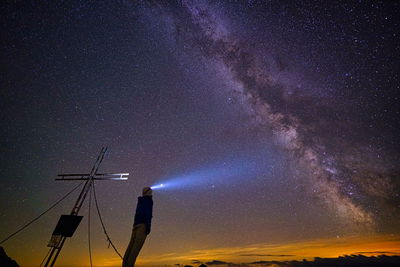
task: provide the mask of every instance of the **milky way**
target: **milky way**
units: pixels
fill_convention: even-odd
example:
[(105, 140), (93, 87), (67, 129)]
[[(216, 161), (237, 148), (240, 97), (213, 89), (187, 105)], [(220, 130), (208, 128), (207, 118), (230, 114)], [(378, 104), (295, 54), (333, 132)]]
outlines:
[[(353, 136), (362, 135), (365, 126), (359, 127), (357, 120), (335, 106), (336, 101), (300, 92), (303, 88), (296, 88), (296, 81), (289, 80), (296, 74), (282, 66), (278, 56), (273, 54), (265, 60), (270, 51), (257, 51), (230, 31), (229, 26), (229, 19), (223, 17), (218, 7), (204, 3), (189, 2), (185, 2), (178, 8), (174, 6), (159, 6), (168, 19), (172, 18), (177, 41), (182, 45), (188, 45), (196, 49), (208, 60), (208, 64), (219, 66), (226, 75), (221, 79), (232, 79), (231, 93), (243, 107), (243, 111), (248, 113), (255, 124), (269, 137), (285, 151), (300, 171), (292, 176), (298, 176), (302, 185), (306, 187), (306, 193), (314, 195), (348, 223), (370, 227), (375, 225), (378, 214), (377, 210), (384, 209), (392, 210), (395, 206), (390, 202), (398, 196), (392, 180), (395, 176), (393, 162), (384, 162), (381, 157), (392, 160), (388, 155), (384, 155), (369, 144), (358, 140)], [(377, 204), (369, 205), (372, 197), (381, 201)], [(289, 79), (282, 80), (281, 76), (289, 76)], [(346, 115), (346, 121), (341, 117)]]

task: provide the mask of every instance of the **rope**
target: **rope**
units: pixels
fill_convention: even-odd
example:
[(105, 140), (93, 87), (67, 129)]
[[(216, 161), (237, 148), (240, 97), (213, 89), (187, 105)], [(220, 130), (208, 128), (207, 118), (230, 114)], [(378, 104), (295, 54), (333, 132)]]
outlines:
[(92, 259), (91, 242), (91, 228), (90, 230), (91, 224), (91, 208), (92, 190), (93, 186), (90, 187), (89, 198), (88, 216), (88, 247), (89, 251), (90, 265), (92, 267)]
[(123, 258), (111, 240), (107, 232), (103, 221), (102, 218), (98, 205), (96, 194), (95, 185), (94, 180), (92, 185), (93, 189), (93, 193), (95, 201), (97, 211), (103, 230), (105, 235), (106, 235), (109, 246), (111, 245), (114, 250), (118, 255), (121, 259), (122, 260), (124, 261)]
[(39, 215), (27, 223), (19, 229), (4, 239), (0, 242), (0, 246), (2, 244), (20, 232), (29, 226), (49, 211), (56, 206), (62, 201), (66, 198), (78, 188), (84, 182), (82, 182), (79, 184), (70, 191), (60, 199), (47, 209)]

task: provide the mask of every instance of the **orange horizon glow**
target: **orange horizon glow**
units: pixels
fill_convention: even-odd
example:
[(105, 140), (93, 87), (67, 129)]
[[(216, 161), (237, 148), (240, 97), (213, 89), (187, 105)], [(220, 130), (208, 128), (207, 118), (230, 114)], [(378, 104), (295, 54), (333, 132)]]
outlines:
[[(234, 263), (249, 263), (259, 261), (271, 261), (312, 260), (316, 257), (327, 258), (333, 258), (346, 255), (363, 255), (367, 256), (388, 255), (400, 255), (400, 233), (384, 234), (371, 233), (362, 235), (358, 234), (336, 237), (296, 240), (277, 242), (268, 242), (248, 244), (241, 246), (212, 246), (202, 242), (202, 249), (196, 249), (199, 244), (186, 244), (189, 248), (176, 246), (177, 239), (166, 248), (162, 247), (163, 251), (151, 249), (157, 239), (149, 239), (145, 244), (135, 266), (140, 267), (158, 267), (172, 266), (176, 264), (188, 264), (196, 267), (200, 264), (192, 264), (192, 259), (205, 263), (215, 260)], [(34, 246), (15, 240), (3, 246), (8, 256), (15, 260), (20, 266), (29, 267), (38, 266), (49, 249), (41, 245), (41, 240)], [(84, 237), (69, 240), (57, 261), (57, 267), (89, 266), (88, 248)], [(93, 266), (116, 267), (121, 265), (121, 260), (115, 252), (105, 244), (102, 236), (97, 236), (92, 243), (92, 250)], [(125, 251), (125, 242), (115, 242), (122, 256)]]
[[(178, 264), (191, 264), (191, 260), (197, 260), (202, 262), (206, 262), (214, 260), (237, 263), (248, 263), (262, 260), (269, 261), (275, 260), (278, 261), (301, 260), (305, 259), (312, 260), (316, 257), (327, 258), (332, 258), (347, 255), (357, 255), (359, 254), (367, 256), (388, 255), (400, 255), (400, 235), (372, 235), (370, 236), (352, 236), (311, 240), (298, 241), (283, 243), (268, 244), (266, 243), (244, 246), (217, 248), (197, 250), (193, 250), (182, 253), (176, 253), (172, 252), (159, 255), (155, 253), (151, 255), (140, 255), (136, 265), (146, 267), (152, 266), (154, 267)], [(112, 267), (121, 265), (121, 259), (117, 256), (105, 258), (103, 253), (99, 251), (94, 254), (94, 266), (107, 266)], [(65, 259), (69, 256), (65, 255), (59, 266), (87, 266), (87, 260), (81, 263), (71, 263)]]

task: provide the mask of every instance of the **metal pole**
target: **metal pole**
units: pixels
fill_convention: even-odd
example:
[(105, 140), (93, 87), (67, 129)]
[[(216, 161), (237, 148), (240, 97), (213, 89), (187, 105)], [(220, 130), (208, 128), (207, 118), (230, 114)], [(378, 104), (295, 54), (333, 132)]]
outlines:
[[(79, 212), (83, 204), (87, 194), (92, 184), (93, 180), (93, 178), (97, 172), (101, 163), (104, 158), (107, 148), (103, 147), (94, 165), (93, 166), (89, 176), (80, 194), (79, 195), (71, 212), (70, 215), (78, 215)], [(51, 252), (46, 262), (45, 267), (49, 266), (50, 260), (51, 262), (50, 267), (53, 267), (56, 261), (65, 242), (66, 238), (67, 237), (62, 237), (61, 242), (59, 247), (53, 247)], [(51, 260), (53, 255), (54, 255), (54, 259), (52, 261)], [(56, 252), (55, 256), (54, 252)]]

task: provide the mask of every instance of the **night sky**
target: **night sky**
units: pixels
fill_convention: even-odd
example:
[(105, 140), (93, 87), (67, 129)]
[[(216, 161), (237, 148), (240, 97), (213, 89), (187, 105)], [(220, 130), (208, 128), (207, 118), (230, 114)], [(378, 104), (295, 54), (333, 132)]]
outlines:
[[(39, 214), (78, 183), (53, 181), (58, 173), (88, 173), (102, 146), (108, 146), (109, 152), (100, 168), (100, 172), (130, 172), (129, 181), (100, 181), (96, 183), (97, 195), (107, 229), (117, 248), (123, 253), (130, 238), (136, 199), (143, 187), (163, 183), (165, 187), (154, 192), (154, 213), (152, 228), (138, 261), (138, 266), (157, 266), (215, 261), (248, 263), (260, 260), (284, 260), (336, 256), (361, 252), (367, 255), (400, 253), (400, 154), (399, 17), (400, 3), (395, 1), (270, 1), (31, 1), (2, 1), (0, 9), (1, 44), (0, 99), (1, 110), (0, 145), (0, 234), (2, 239)], [(60, 214), (69, 214), (76, 197), (76, 193), (33, 225), (2, 245), (10, 256), (23, 266), (38, 266), (48, 250), (46, 246)], [(80, 213), (85, 216), (73, 239), (68, 239), (59, 259), (59, 266), (88, 266), (87, 202)], [(92, 240), (93, 262), (95, 266), (120, 266), (121, 261), (107, 243), (93, 208), (92, 213)]]

